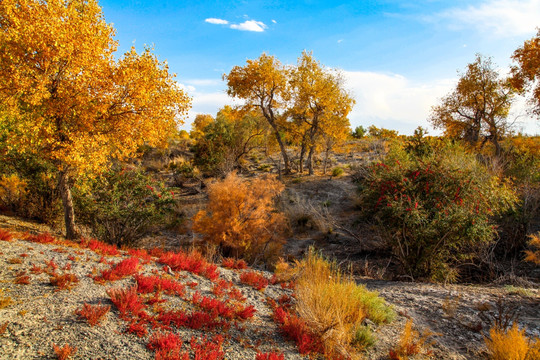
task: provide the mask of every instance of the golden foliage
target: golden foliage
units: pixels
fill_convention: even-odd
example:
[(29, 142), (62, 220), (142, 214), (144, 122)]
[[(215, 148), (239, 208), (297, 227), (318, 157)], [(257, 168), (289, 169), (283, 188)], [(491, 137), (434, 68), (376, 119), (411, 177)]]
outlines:
[(525, 41), (523, 46), (517, 49), (512, 56), (513, 60), (517, 62), (517, 66), (512, 66), (512, 85), (521, 91), (531, 88), (532, 92), (530, 102), (533, 106), (533, 111), (536, 115), (540, 115), (540, 82), (538, 81), (540, 78), (540, 29), (534, 38)]
[(537, 339), (533, 342), (525, 336), (525, 329), (519, 330), (519, 326), (515, 323), (509, 330), (505, 331), (496, 327), (490, 328), (490, 338), (485, 338), (485, 342), (487, 347), (488, 356), (490, 360), (536, 360), (540, 358), (540, 339)]
[(253, 257), (266, 250), (274, 250), (281, 245), (286, 225), (284, 216), (276, 211), (273, 205), (273, 199), (283, 191), (284, 185), (277, 180), (269, 177), (260, 177), (251, 181), (243, 180), (234, 172), (228, 175), (224, 180), (216, 182), (208, 186), (208, 192), (209, 202), (207, 208), (198, 212), (193, 219), (193, 230), (203, 234), (206, 240), (233, 250), (248, 257)]
[(0, 98), (12, 114), (1, 121), (11, 121), (10, 147), (17, 151), (28, 150), (52, 160), (62, 171), (67, 168), (96, 171), (110, 156), (121, 157), (131, 154), (144, 141), (150, 144), (163, 143), (179, 122), (178, 117), (187, 111), (190, 100), (176, 84), (164, 63), (160, 63), (148, 48), (139, 55), (133, 48), (117, 61), (114, 56), (117, 47), (112, 26), (106, 23), (99, 6), (95, 0), (48, 0), (5, 0), (0, 3), (0, 48)]
[(0, 179), (0, 206), (12, 207), (17, 206), (20, 202), (22, 198), (26, 193), (27, 181), (18, 177), (15, 173), (10, 175), (3, 175)]
[(525, 252), (526, 254), (525, 261), (533, 262), (538, 265), (540, 265), (540, 232), (537, 232), (539, 233), (529, 235), (530, 240), (528, 241), (529, 246), (535, 249), (534, 251), (526, 250)]
[(211, 114), (197, 114), (193, 122), (191, 127), (192, 129), (190, 132), (190, 137), (193, 139), (198, 139), (204, 136), (204, 128), (215, 120), (214, 119)]
[(472, 145), (476, 145), (485, 135), (495, 146), (500, 152), (499, 142), (508, 129), (507, 117), (512, 103), (513, 93), (506, 85), (505, 80), (499, 80), (499, 74), (494, 70), (494, 66), (489, 58), (485, 59), (477, 55), (475, 62), (468, 64), (466, 73), (461, 75), (455, 90), (440, 100), (441, 104), (433, 107), (429, 120), (435, 128), (439, 128), (443, 130), (446, 136), (463, 139)]

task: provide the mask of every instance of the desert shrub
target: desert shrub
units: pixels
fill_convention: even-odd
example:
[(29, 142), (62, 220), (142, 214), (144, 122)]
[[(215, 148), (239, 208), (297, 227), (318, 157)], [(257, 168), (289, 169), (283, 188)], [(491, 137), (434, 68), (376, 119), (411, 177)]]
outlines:
[(193, 217), (193, 230), (204, 235), (205, 239), (220, 246), (226, 256), (233, 255), (241, 256), (247, 259), (255, 261), (261, 256), (267, 257), (277, 253), (281, 247), (284, 231), (286, 224), (283, 216), (275, 211), (273, 199), (282, 192), (284, 187), (282, 183), (270, 177), (260, 177), (250, 181), (244, 180), (234, 173), (230, 173), (224, 180), (216, 182), (208, 186), (208, 192), (209, 202), (206, 209), (199, 212)]
[(430, 345), (427, 341), (432, 334), (428, 332), (423, 334), (421, 334), (413, 328), (413, 322), (411, 318), (406, 323), (397, 345), (397, 346), (389, 351), (389, 358), (392, 360), (408, 360), (412, 356), (423, 353), (430, 355), (431, 351), (427, 349)]
[(540, 137), (530, 137), (518, 136), (506, 140), (503, 145), (503, 152), (500, 158), (494, 159), (504, 176), (511, 178), (520, 201), (516, 207), (507, 213), (501, 222), (502, 236), (495, 250), (498, 256), (520, 257), (527, 241), (527, 236), (538, 229), (540, 216)]
[(57, 195), (57, 179), (55, 167), (50, 163), (42, 159), (38, 155), (32, 154), (22, 154), (15, 152), (6, 152), (0, 156), (0, 172), (2, 180), (0, 187), (0, 207), (4, 207), (9, 208), (18, 215), (26, 218), (33, 219), (52, 225), (56, 225), (61, 221), (62, 211), (61, 201)]
[(244, 157), (248, 156), (251, 151), (261, 144), (261, 140), (267, 131), (268, 126), (258, 113), (251, 111), (244, 111), (226, 106), (218, 112), (215, 120), (208, 123), (203, 130), (203, 136), (199, 137), (193, 149), (195, 155), (194, 160), (194, 165), (198, 166), (205, 172), (211, 174), (226, 174), (234, 169), (239, 167)]
[(172, 210), (173, 198), (172, 194), (164, 188), (163, 184), (156, 182), (149, 176), (138, 170), (117, 170), (113, 169), (105, 172), (102, 176), (89, 181), (88, 186), (74, 189), (74, 201), (80, 222), (90, 227), (93, 235), (102, 240), (117, 245), (130, 245), (152, 231), (166, 226), (169, 214)]
[(505, 331), (505, 330), (493, 326), (490, 330), (490, 337), (485, 339), (485, 343), (487, 348), (488, 358), (491, 360), (529, 360), (538, 359), (540, 355), (540, 339), (537, 338), (534, 342), (525, 335), (525, 329), (519, 330), (518, 324), (514, 323), (513, 327)]
[(405, 272), (412, 277), (427, 277), (437, 281), (452, 281), (457, 279), (458, 274), (456, 268), (463, 263), (475, 260), (480, 251), (492, 243), (497, 233), (495, 217), (513, 206), (517, 200), (509, 183), (492, 174), (471, 155), (466, 153), (458, 146), (449, 145), (430, 156), (422, 157), (412, 156), (397, 149), (391, 150), (383, 162), (371, 164), (360, 184), (361, 197), (364, 208), (364, 215), (375, 220)]
[(339, 167), (337, 167), (332, 170), (332, 175), (333, 177), (337, 177), (341, 176), (344, 172), (343, 168)]
[(296, 310), (300, 316), (307, 324), (323, 341), (325, 354), (330, 358), (338, 355), (348, 357), (355, 353), (361, 344), (358, 340), (358, 331), (364, 331), (363, 337), (367, 338), (365, 332), (370, 329), (362, 329), (363, 321), (367, 318), (378, 324), (392, 321), (395, 316), (394, 312), (376, 292), (370, 292), (342, 272), (334, 262), (329, 262), (311, 250), (305, 259), (298, 263), (299, 273), (296, 288)]

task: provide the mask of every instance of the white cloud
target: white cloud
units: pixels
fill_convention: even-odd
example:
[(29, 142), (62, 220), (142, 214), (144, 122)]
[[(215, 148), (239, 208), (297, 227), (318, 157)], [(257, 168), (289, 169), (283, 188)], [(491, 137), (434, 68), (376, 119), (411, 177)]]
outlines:
[(231, 30), (232, 29), (244, 31), (261, 32), (262, 32), (268, 27), (263, 22), (259, 21), (252, 20), (248, 20), (244, 22), (239, 24), (234, 24), (230, 25)]
[(514, 36), (527, 35), (535, 32), (536, 27), (540, 26), (540, 0), (488, 0), (476, 5), (471, 5), (465, 8), (452, 8), (435, 15), (434, 21), (442, 19), (449, 21), (451, 26), (459, 28), (466, 27), (473, 27), (483, 32), (494, 33), (499, 36)]
[(271, 19), (272, 23), (277, 24), (277, 21), (273, 19), (272, 20)]
[[(346, 81), (346, 86), (351, 92), (357, 103), (349, 116), (352, 128), (361, 125), (365, 127), (372, 125), (398, 130), (401, 134), (412, 134), (415, 128), (419, 126), (426, 128), (431, 128), (427, 120), (432, 106), (437, 104), (440, 98), (447, 94), (455, 84), (455, 79), (442, 79), (431, 83), (417, 84), (400, 75), (355, 71), (344, 71), (342, 73)], [(434, 134), (433, 129), (429, 132)]]
[(205, 22), (212, 24), (225, 25), (229, 24), (230, 23), (226, 20), (215, 18), (208, 18), (204, 20), (206, 21)]

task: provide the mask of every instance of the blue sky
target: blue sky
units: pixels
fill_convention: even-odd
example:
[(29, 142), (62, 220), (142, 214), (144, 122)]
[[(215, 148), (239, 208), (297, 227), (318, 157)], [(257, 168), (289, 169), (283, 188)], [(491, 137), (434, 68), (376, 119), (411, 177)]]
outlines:
[[(341, 69), (347, 81), (346, 85), (358, 102), (349, 117), (352, 127), (374, 125), (398, 130), (408, 135), (418, 126), (425, 126), (433, 133), (427, 121), (431, 105), (437, 104), (439, 98), (451, 91), (458, 77), (457, 72), (474, 60), (475, 53), (491, 56), (503, 74), (507, 71), (513, 51), (534, 35), (540, 24), (540, 0), (488, 0), (360, 1), (261, 1), (101, 0), (106, 21), (114, 24), (122, 53), (134, 44), (139, 51), (146, 45), (152, 46), (160, 59), (168, 61), (171, 70), (193, 99), (193, 107), (183, 128), (188, 129), (196, 113), (215, 114), (222, 105), (234, 103), (225, 94), (225, 84), (220, 78), (235, 65), (243, 65), (247, 59), (257, 58), (262, 52), (274, 55), (286, 64), (294, 64), (303, 50), (313, 51), (314, 56), (326, 66)], [(511, 119), (517, 119), (516, 126), (530, 133), (540, 133), (540, 122), (522, 115), (523, 105), (519, 103)]]

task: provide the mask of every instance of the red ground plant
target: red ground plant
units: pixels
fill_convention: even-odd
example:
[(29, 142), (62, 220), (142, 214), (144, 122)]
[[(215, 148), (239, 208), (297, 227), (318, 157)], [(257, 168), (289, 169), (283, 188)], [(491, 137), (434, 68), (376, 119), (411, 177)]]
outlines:
[(0, 228), (0, 240), (3, 241), (8, 241), (8, 242), (13, 240), (13, 235), (10, 231)]
[(53, 349), (56, 355), (58, 360), (66, 360), (70, 358), (76, 352), (77, 348), (73, 347), (72, 347), (68, 344), (65, 345), (61, 348), (55, 344), (53, 344)]
[(285, 359), (283, 353), (271, 352), (269, 353), (257, 353), (256, 358), (255, 360), (283, 360)]
[(243, 283), (251, 286), (258, 290), (262, 290), (268, 286), (269, 282), (263, 275), (257, 272), (253, 271), (246, 271), (248, 272), (243, 272), (240, 276), (240, 281)]
[(247, 269), (247, 263), (242, 259), (228, 258), (224, 258), (222, 261), (222, 266), (226, 268), (233, 269), (238, 269), (240, 270)]
[(145, 307), (137, 293), (137, 286), (126, 288), (111, 288), (107, 290), (107, 294), (110, 296), (111, 300), (120, 312), (122, 318), (126, 318), (129, 313), (134, 316), (138, 316)]
[(75, 311), (75, 313), (80, 317), (86, 319), (90, 326), (98, 325), (109, 311), (111, 306), (105, 305), (101, 305), (101, 302), (97, 305), (93, 305), (84, 303), (82, 308)]
[(113, 265), (111, 269), (102, 271), (102, 275), (93, 279), (99, 281), (114, 281), (119, 280), (125, 277), (133, 275), (137, 273), (139, 268), (139, 259), (135, 257), (132, 257), (125, 259), (118, 263)]

